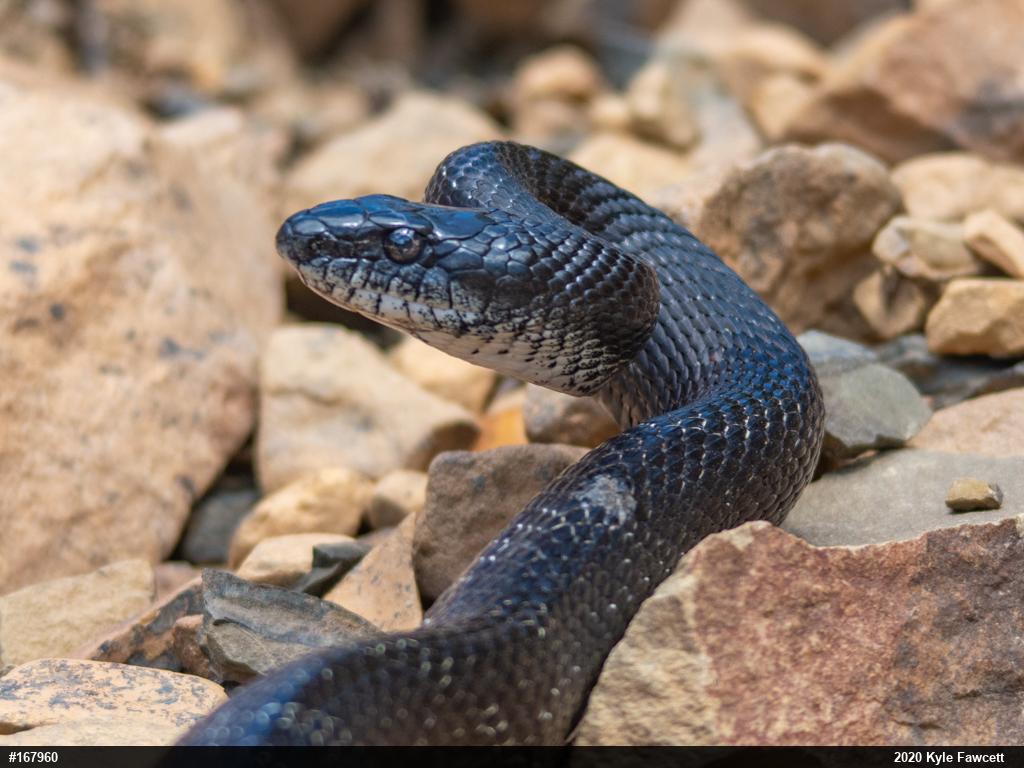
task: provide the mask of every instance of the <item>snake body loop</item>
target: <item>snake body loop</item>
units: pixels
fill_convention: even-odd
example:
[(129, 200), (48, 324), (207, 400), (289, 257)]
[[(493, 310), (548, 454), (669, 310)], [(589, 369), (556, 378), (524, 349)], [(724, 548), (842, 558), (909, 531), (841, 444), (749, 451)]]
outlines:
[(278, 247), (308, 285), (331, 300), (417, 336), (455, 355), (561, 391), (599, 397), (625, 430), (593, 450), (535, 498), (434, 605), (420, 629), (305, 657), (244, 689), (190, 732), (187, 744), (558, 744), (570, 733), (607, 655), (642, 602), (673, 569), (681, 554), (709, 534), (757, 519), (779, 523), (811, 476), (822, 440), (823, 410), (816, 379), (805, 354), (778, 318), (717, 256), (669, 218), (613, 184), (551, 154), (515, 144), (495, 141), (454, 151), (437, 169), (423, 205), (381, 195), (329, 203), (293, 215), (278, 234)]

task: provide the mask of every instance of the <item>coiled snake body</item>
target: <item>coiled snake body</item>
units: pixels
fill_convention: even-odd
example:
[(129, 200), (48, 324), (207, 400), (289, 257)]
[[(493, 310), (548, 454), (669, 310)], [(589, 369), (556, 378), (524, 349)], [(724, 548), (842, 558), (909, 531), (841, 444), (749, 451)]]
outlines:
[(414, 335), (457, 356), (560, 391), (598, 397), (626, 430), (591, 451), (533, 500), (431, 609), (421, 629), (311, 655), (242, 690), (190, 732), (185, 744), (561, 744), (578, 717), (605, 658), (642, 602), (673, 569), (681, 554), (708, 534), (757, 518), (779, 523), (812, 474), (822, 439), (823, 410), (815, 376), (803, 351), (775, 314), (711, 251), (669, 218), (607, 181), (545, 151), (497, 141), (462, 148), (441, 163), (421, 205), (382, 195), (327, 203), (291, 216), (278, 233), (278, 248), (309, 286), (332, 301)]

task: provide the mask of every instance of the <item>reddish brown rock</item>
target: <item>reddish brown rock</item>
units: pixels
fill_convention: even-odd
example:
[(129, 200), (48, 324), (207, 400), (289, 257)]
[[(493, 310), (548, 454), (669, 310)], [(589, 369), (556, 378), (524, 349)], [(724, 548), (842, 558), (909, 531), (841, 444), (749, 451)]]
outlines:
[(971, 399), (935, 412), (931, 420), (910, 442), (911, 447), (934, 451), (961, 453), (973, 453), (993, 457), (1024, 456), (1024, 389), (1016, 388)]
[(962, 146), (994, 160), (1024, 161), (1024, 59), (1019, 54), (1024, 17), (1024, 4), (1019, 0), (976, 0), (970, 3), (950, 2), (907, 17), (897, 18), (868, 37), (857, 51), (824, 80), (819, 91), (792, 121), (788, 135), (791, 140), (810, 142), (837, 140), (857, 145), (893, 163), (918, 155)]
[(763, 522), (709, 537), (682, 559), (677, 570), (642, 607), (605, 664), (578, 731), (577, 744), (657, 745), (662, 744), (855, 745), (876, 744), (1003, 744), (1024, 738), (1019, 702), (1024, 692), (1018, 629), (1024, 618), (1024, 571), (1018, 566), (1024, 554), (1024, 526), (1021, 519), (935, 531), (910, 541), (853, 548), (816, 548)]
[(174, 649), (173, 628), (176, 622), (201, 611), (201, 580), (197, 577), (162, 599), (147, 610), (105, 637), (99, 639), (76, 651), (73, 655), (79, 658), (151, 667), (180, 672), (184, 668)]
[(416, 515), (411, 515), (394, 529), (389, 536), (371, 550), (338, 584), (325, 594), (324, 599), (336, 603), (361, 616), (385, 632), (414, 629), (422, 622), (422, 611), (412, 559), (413, 535), (416, 525)]
[(477, 453), (457, 451), (441, 454), (430, 464), (425, 510), (418, 516), (415, 530), (413, 559), (420, 592), (429, 599), (435, 598), (451, 584), (479, 553), (531, 499), (560, 473), (586, 453), (586, 449), (574, 446), (533, 444), (524, 446), (508, 446)]
[(900, 207), (900, 196), (881, 163), (860, 151), (843, 145), (827, 144), (811, 149), (791, 145), (772, 149), (707, 185), (701, 205), (686, 204), (688, 225), (771, 304), (792, 329), (798, 331), (814, 326), (842, 333), (847, 327), (832, 328), (844, 319), (838, 308), (848, 300), (851, 285), (871, 271), (874, 263), (868, 248), (876, 232)]
[[(45, 578), (89, 572), (108, 562), (139, 557), (156, 562), (170, 554), (190, 509), (249, 433), (255, 418), (256, 355), (281, 310), (278, 261), (273, 252), (273, 225), (258, 183), (274, 157), (238, 148), (247, 145), (242, 135), (235, 138), (239, 166), (227, 167), (220, 152), (204, 153), (202, 141), (188, 143), (154, 130), (142, 116), (66, 87), (25, 88), (0, 82), (0, 153), (6, 160), (0, 184), (0, 262), (0, 337), (7, 383), (0, 391), (0, 488), (0, 594)], [(74, 525), (73, 546), (68, 545), (68, 527)]]
[(928, 316), (925, 327), (929, 350), (940, 354), (981, 355), (1012, 358), (1024, 355), (1024, 280), (965, 278), (952, 281)]

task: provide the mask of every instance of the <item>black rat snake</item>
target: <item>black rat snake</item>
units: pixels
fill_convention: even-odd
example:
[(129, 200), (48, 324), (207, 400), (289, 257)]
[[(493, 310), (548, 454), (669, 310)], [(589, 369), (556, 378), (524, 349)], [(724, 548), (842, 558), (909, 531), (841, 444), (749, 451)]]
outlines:
[(310, 287), (327, 298), (473, 362), (564, 392), (598, 397), (626, 430), (593, 450), (533, 500), (433, 607), (419, 630), (310, 655), (247, 687), (193, 729), (184, 744), (558, 744), (574, 725), (607, 655), (642, 602), (673, 569), (681, 554), (708, 534), (757, 518), (779, 523), (811, 476), (821, 445), (823, 409), (816, 380), (805, 354), (775, 314), (711, 251), (669, 218), (613, 184), (553, 155), (511, 142), (475, 144), (452, 153), (437, 169), (422, 205), (383, 195), (327, 203), (291, 216), (278, 233), (277, 247)]

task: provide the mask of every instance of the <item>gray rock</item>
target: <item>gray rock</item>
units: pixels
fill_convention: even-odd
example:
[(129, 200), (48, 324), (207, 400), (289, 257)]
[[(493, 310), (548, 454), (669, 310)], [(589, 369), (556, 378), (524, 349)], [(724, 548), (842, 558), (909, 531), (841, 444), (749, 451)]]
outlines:
[(453, 451), (441, 454), (429, 465), (426, 507), (417, 518), (413, 544), (413, 563), (421, 596), (434, 599), (454, 581), (476, 556), (535, 495), (588, 451), (576, 446), (532, 444), (502, 447), (480, 452)]
[[(958, 525), (991, 522), (1024, 513), (1024, 457), (996, 458), (967, 454), (940, 453), (920, 450), (902, 450), (866, 459), (824, 476), (808, 486), (783, 524), (782, 528), (818, 546), (871, 544), (912, 538), (930, 530)], [(952, 512), (944, 505), (951, 479), (976, 475), (999, 485), (1004, 493), (1003, 507), (998, 510), (973, 512), (967, 515)]]
[(378, 636), (378, 631), (361, 617), (336, 605), (305, 594), (270, 586), (253, 584), (224, 571), (209, 569), (203, 572), (203, 640), (213, 673), (221, 681), (244, 682), (309, 653), (314, 649), (341, 646), (353, 641)]
[(546, 389), (535, 385), (527, 385), (523, 411), (524, 426), (528, 439), (535, 443), (559, 443), (589, 447), (594, 447), (620, 431), (620, 427), (598, 400), (587, 397), (576, 397)]
[(871, 349), (852, 341), (817, 330), (811, 330), (801, 334), (796, 338), (805, 351), (819, 376), (851, 369), (872, 362), (877, 362), (877, 356)]
[(371, 546), (366, 542), (358, 541), (326, 543), (313, 546), (312, 570), (291, 587), (294, 591), (302, 592), (320, 597), (357, 565), (370, 550)]
[(181, 557), (195, 564), (217, 564), (227, 562), (229, 543), (238, 524), (259, 500), (259, 494), (255, 487), (231, 490), (215, 491), (197, 504), (193, 510), (179, 548)]
[(899, 372), (880, 364), (870, 363), (843, 372), (823, 375), (820, 380), (826, 411), (826, 433), (823, 448), (823, 461), (831, 462), (854, 457), (868, 450), (900, 447), (920, 431), (931, 416), (931, 410), (911, 382)]
[(1009, 364), (984, 356), (962, 357), (945, 357), (932, 353), (923, 334), (911, 334), (895, 339), (874, 349), (880, 361), (907, 375), (923, 394), (930, 396), (934, 408), (945, 408), (967, 399), (1012, 388), (1024, 386), (1024, 361)]

